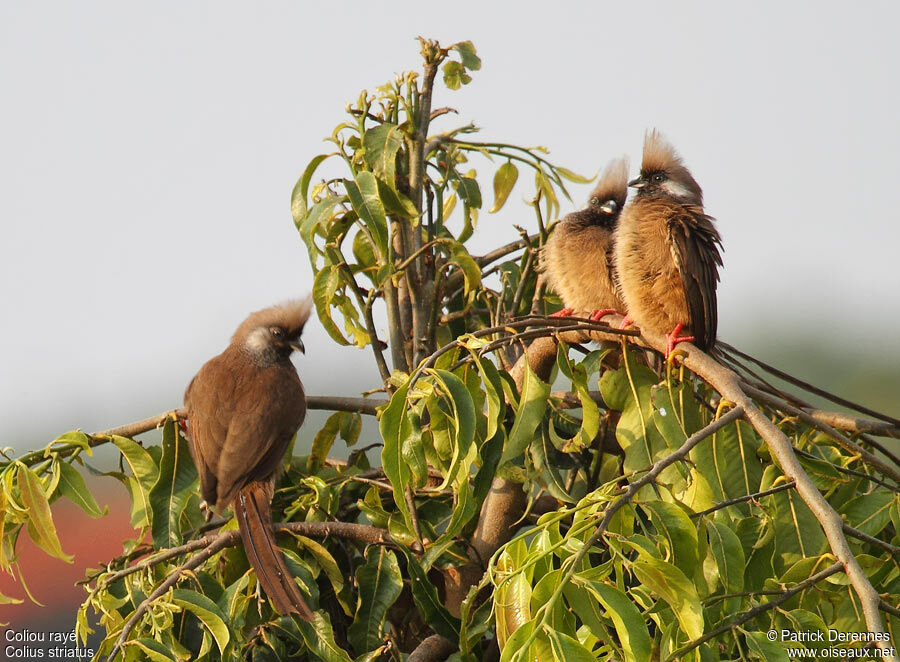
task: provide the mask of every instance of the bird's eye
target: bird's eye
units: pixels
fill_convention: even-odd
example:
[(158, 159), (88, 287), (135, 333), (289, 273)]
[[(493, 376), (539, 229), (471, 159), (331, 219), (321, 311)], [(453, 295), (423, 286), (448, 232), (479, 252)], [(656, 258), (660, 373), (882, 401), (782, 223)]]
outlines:
[(651, 180), (652, 182), (659, 183), (664, 181), (665, 180), (665, 176), (664, 175), (660, 173), (655, 173), (657, 174), (652, 175)]
[(589, 201), (590, 204), (595, 206), (600, 205), (601, 202), (599, 198), (595, 197), (592, 197)]
[(283, 335), (283, 331), (281, 328), (277, 327), (273, 327), (270, 329), (271, 335), (275, 338), (281, 338)]

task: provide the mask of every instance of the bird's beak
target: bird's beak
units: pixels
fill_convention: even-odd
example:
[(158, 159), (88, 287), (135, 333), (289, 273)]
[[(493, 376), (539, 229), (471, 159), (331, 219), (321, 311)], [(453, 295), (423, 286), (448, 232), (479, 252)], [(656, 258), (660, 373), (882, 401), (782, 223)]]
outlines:
[(298, 351), (301, 353), (305, 354), (305, 347), (301, 339), (297, 339), (289, 342), (289, 346), (294, 350)]
[(642, 177), (638, 177), (628, 182), (628, 186), (633, 188), (640, 189), (646, 185), (646, 181)]
[(618, 210), (618, 205), (615, 200), (610, 200), (600, 206), (600, 210), (604, 213), (610, 215), (615, 214)]

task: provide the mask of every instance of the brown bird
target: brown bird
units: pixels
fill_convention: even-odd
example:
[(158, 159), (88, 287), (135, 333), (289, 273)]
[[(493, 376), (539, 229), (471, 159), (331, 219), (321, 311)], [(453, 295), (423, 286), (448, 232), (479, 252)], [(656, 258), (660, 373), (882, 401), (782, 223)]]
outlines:
[[(719, 279), (718, 268), (723, 263), (719, 251), (721, 240), (712, 218), (704, 213), (701, 189), (674, 148), (654, 129), (645, 135), (640, 176), (628, 183), (638, 191), (621, 215), (615, 238), (614, 263), (618, 275), (620, 292), (630, 318), (642, 328), (667, 335), (667, 359), (676, 343), (693, 341), (701, 350), (711, 349), (715, 343), (717, 326), (716, 288)], [(690, 335), (678, 335), (686, 328)]]
[(627, 160), (623, 158), (613, 161), (606, 167), (585, 208), (566, 215), (555, 227), (541, 254), (541, 266), (548, 284), (562, 299), (564, 308), (552, 316), (567, 316), (576, 311), (592, 311), (591, 320), (598, 320), (606, 314), (625, 310), (616, 290), (612, 263), (613, 233), (627, 195)]
[(305, 417), (306, 401), (302, 384), (289, 357), (294, 350), (305, 351), (300, 336), (310, 313), (310, 301), (308, 299), (254, 312), (239, 326), (226, 349), (204, 365), (190, 383), (185, 393), (190, 447), (200, 478), (203, 499), (216, 511), (232, 506), (247, 555), (263, 590), (280, 614), (294, 613), (309, 621), (313, 615), (288, 569), (275, 541), (270, 505), (286, 449)]

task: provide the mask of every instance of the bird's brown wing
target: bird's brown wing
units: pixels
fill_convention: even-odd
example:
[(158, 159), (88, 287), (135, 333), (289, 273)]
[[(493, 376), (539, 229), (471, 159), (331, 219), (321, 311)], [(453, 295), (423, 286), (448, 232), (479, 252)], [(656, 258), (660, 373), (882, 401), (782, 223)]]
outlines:
[(306, 408), (302, 385), (293, 368), (273, 367), (251, 371), (239, 385), (232, 407), (233, 412), (218, 460), (217, 473), (219, 502), (223, 504), (230, 502), (241, 487), (252, 481), (267, 480), (278, 474), (284, 454), (291, 439), (303, 422)]
[(217, 356), (206, 363), (192, 380), (186, 390), (184, 398), (189, 428), (189, 444), (200, 479), (203, 499), (211, 506), (215, 506), (217, 501), (217, 467), (220, 454), (227, 435), (231, 416), (231, 407), (236, 379), (221, 356)]
[(715, 341), (717, 329), (717, 310), (716, 289), (719, 278), (718, 267), (723, 265), (719, 250), (721, 239), (710, 218), (698, 209), (687, 208), (684, 212), (670, 218), (668, 224), (668, 241), (674, 261), (681, 276), (689, 315), (690, 328), (698, 347), (705, 350), (711, 348)]

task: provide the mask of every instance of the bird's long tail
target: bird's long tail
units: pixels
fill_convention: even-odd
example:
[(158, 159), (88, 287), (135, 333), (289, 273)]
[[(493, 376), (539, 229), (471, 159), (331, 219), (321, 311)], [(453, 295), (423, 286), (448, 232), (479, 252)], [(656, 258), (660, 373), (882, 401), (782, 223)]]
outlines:
[(247, 556), (257, 575), (258, 582), (276, 610), (281, 614), (293, 613), (307, 621), (313, 621), (313, 614), (306, 602), (285, 563), (284, 558), (275, 540), (271, 515), (271, 502), (273, 491), (272, 483), (255, 481), (241, 488), (234, 501), (234, 510)]

